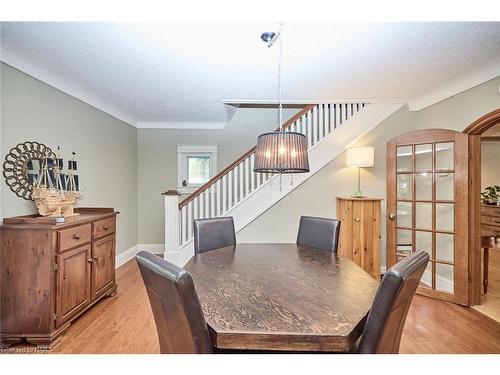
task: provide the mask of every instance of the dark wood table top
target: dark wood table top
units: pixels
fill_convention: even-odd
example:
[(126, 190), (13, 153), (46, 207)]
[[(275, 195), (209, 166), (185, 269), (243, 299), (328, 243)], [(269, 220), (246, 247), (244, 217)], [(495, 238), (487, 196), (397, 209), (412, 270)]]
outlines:
[(214, 346), (221, 349), (346, 352), (350, 350), (359, 337), (378, 285), (376, 280), (350, 260), (327, 252), (291, 244), (239, 244), (234, 247), (227, 247), (196, 255), (184, 267), (193, 277)]

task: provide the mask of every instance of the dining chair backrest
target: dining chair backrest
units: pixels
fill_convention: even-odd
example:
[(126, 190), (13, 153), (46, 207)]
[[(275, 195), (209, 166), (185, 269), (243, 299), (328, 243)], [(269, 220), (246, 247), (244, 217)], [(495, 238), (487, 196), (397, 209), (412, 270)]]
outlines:
[(198, 353), (212, 353), (213, 349), (204, 317), (191, 275), (185, 270), (150, 253), (142, 251), (137, 254), (136, 258), (147, 292), (154, 318), (159, 339), (161, 353), (193, 354)]
[(340, 229), (341, 221), (334, 219), (322, 218), (316, 217), (302, 216), (300, 220), (299, 229), (297, 239), (297, 244), (318, 249), (337, 253), (338, 247)]
[(362, 333), (357, 352), (363, 354), (374, 353), (398, 354), (399, 350), (400, 342), (403, 329), (408, 312), (410, 306), (421, 278), (427, 266), (429, 259), (429, 253), (422, 251), (412, 254), (399, 262), (386, 272), (379, 286), (373, 301), (372, 306)]
[(194, 220), (194, 246), (195, 254), (197, 254), (224, 247), (236, 245), (234, 222), (232, 217), (222, 217), (218, 218), (198, 219)]

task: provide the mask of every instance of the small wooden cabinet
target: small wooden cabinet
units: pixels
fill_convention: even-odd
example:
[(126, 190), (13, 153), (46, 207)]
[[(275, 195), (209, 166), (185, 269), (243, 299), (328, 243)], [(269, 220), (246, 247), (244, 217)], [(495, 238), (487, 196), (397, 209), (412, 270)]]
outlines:
[(72, 321), (103, 297), (114, 295), (117, 289), (115, 281), (115, 232), (117, 212), (110, 208), (80, 208), (77, 216), (67, 218), (65, 223), (55, 224), (54, 219), (35, 215), (9, 218), (5, 218), (1, 230), (1, 297), (0, 338), (3, 347), (25, 340), (44, 348), (51, 348), (57, 343)]
[(381, 229), (380, 225), (381, 217), (381, 199), (375, 198), (349, 198), (337, 197), (337, 217), (341, 222), (340, 237), (338, 255), (346, 257), (351, 259), (376, 279), (380, 279), (380, 247)]

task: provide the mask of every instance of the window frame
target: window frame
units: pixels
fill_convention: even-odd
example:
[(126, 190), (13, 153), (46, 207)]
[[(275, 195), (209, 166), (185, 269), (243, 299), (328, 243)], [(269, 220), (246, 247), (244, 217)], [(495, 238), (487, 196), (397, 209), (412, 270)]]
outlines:
[(205, 183), (197, 184), (189, 184), (183, 187), (182, 183), (184, 180), (188, 181), (188, 157), (209, 157), (209, 180), (216, 175), (217, 167), (217, 161), (218, 145), (177, 145), (177, 190), (182, 194), (191, 193), (204, 184)]

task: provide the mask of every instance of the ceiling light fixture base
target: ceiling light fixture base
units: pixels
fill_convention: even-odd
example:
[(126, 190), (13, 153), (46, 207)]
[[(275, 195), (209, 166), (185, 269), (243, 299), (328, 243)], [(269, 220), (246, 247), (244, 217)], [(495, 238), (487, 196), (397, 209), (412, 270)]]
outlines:
[(267, 43), (268, 48), (272, 46), (279, 36), (279, 33), (271, 32), (264, 32), (261, 36), (261, 40)]

